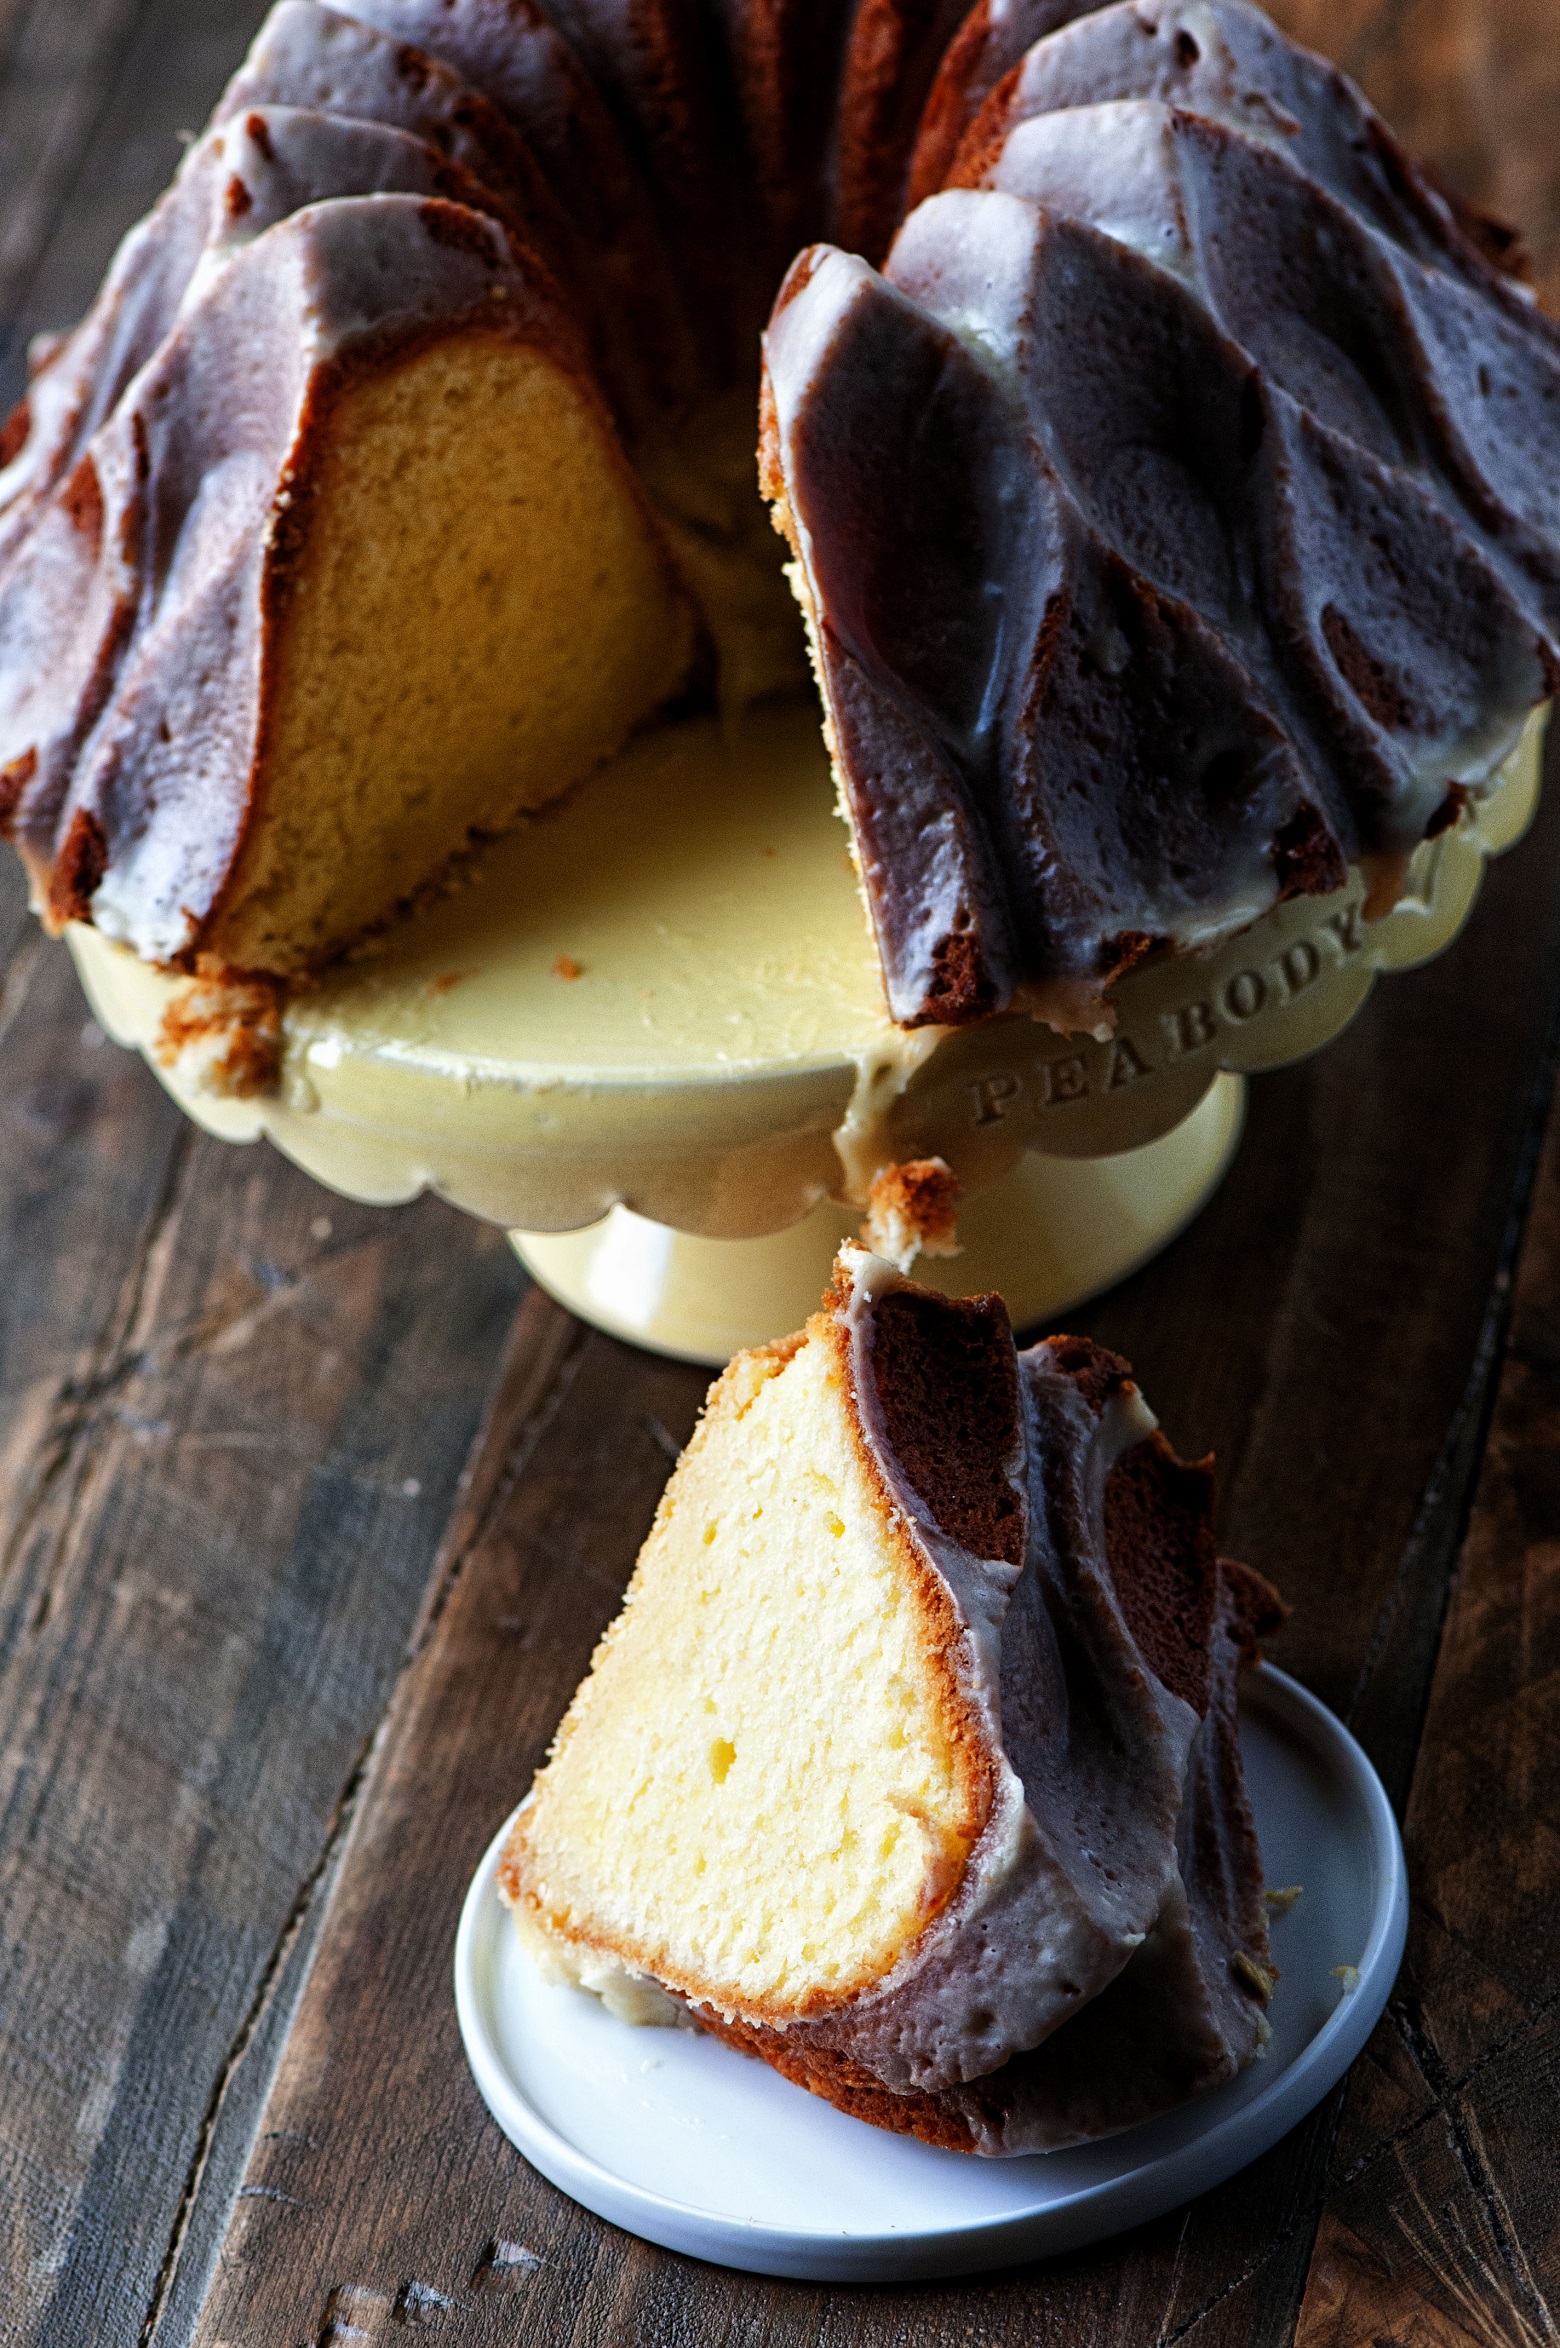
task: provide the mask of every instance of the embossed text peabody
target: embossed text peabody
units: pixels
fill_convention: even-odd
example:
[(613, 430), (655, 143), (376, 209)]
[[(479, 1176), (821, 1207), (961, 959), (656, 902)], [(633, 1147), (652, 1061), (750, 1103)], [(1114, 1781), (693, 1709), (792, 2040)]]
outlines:
[[(1350, 962), (1367, 943), (1358, 900), (1330, 912), (1313, 932), (1293, 939), (1271, 958), (1240, 968), (1167, 1007), (1151, 1020), (1120, 1027), (1110, 1040), (1036, 1063), (1029, 1070), (996, 1069), (968, 1082), (971, 1124), (986, 1127), (1024, 1110), (1052, 1110), (1088, 1098), (1110, 1094), (1216, 1046), (1223, 1032), (1244, 1027), (1264, 1012), (1281, 1011), (1318, 979), (1328, 961)], [(1190, 959), (1185, 966), (1189, 986), (1198, 986), (1199, 966)]]

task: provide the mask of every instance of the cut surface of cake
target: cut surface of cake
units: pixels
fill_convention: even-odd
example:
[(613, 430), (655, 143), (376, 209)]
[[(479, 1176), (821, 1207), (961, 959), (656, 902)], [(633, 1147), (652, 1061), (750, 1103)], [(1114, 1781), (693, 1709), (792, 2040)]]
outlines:
[[(278, 0), (163, 202), (123, 246), (88, 319), (38, 349), (29, 391), (0, 434), (0, 827), (22, 847), (45, 918), (90, 920), (152, 962), (295, 981), (441, 883), (467, 846), (580, 785), (631, 731), (691, 708), (733, 713), (807, 681), (803, 620), (890, 1016), (904, 1027), (960, 1025), (1016, 1005), (1062, 1029), (1109, 1030), (1111, 982), (1146, 956), (1195, 951), (1364, 866), (1372, 916), (1395, 903), (1415, 849), (1486, 791), (1560, 667), (1560, 337), (1514, 279), (1511, 240), (1431, 185), (1348, 81), (1238, 0), (861, 0), (834, 10), (737, 0), (701, 12), (673, 0)], [(753, 475), (762, 389), (762, 487), (793, 556), (794, 603)]]
[[(622, 458), (579, 336), (542, 266), (493, 219), (447, 199), (385, 194), (306, 206), (240, 249), (195, 292), (0, 576), (0, 763), (12, 777), (9, 823), (56, 921), (85, 916), (153, 961), (208, 955), (237, 968), (289, 975), (318, 966), (484, 830), (500, 830), (608, 755), (686, 676), (697, 635), (637, 483)], [(56, 658), (44, 664), (32, 631), (42, 610), (56, 615)]]
[(1176, 1460), (1119, 1359), (1085, 1340), (1056, 1339), (1019, 1355), (998, 1298), (955, 1302), (911, 1283), (878, 1258), (847, 1248), (824, 1306), (798, 1337), (735, 1359), (669, 1485), (619, 1618), (606, 1635), (507, 1842), (499, 1878), (530, 1951), (551, 1975), (594, 1989), (631, 2020), (680, 2012), (856, 2116), (959, 2150), (1016, 2155), (1115, 2131), (1234, 2075), (1262, 2049), (1272, 1982), (1258, 1854), (1235, 1732), (1235, 1678), (1284, 1611), (1267, 1584), (1213, 1550), (1210, 1469)]

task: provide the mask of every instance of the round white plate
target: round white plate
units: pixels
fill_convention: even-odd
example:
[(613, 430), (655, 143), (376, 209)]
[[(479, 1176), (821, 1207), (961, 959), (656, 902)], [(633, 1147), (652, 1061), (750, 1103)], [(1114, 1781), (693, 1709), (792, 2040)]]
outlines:
[(1325, 2096), (1363, 2046), (1389, 1996), (1405, 1943), (1408, 1898), (1401, 1842), (1384, 1790), (1360, 1747), (1327, 1709), (1288, 1676), (1264, 1666), (1243, 1688), (1241, 1739), (1268, 1884), (1304, 1886), (1301, 1900), (1272, 1927), (1281, 1980), (1269, 2012), (1275, 2036), (1264, 2058), (1227, 2086), (1172, 2114), (1090, 2147), (999, 2161), (939, 2150), (859, 2123), (700, 2032), (629, 2027), (580, 1990), (547, 1986), (524, 1957), (494, 1876), (507, 1825), (487, 1851), (464, 1904), (455, 1951), (455, 1986), (461, 2033), (481, 2093), (502, 2130), (536, 2168), (579, 2203), (646, 2240), (728, 2267), (801, 2279), (860, 2282), (958, 2274), (1063, 2251), (1146, 2221), (1218, 2184), (1268, 2149)]

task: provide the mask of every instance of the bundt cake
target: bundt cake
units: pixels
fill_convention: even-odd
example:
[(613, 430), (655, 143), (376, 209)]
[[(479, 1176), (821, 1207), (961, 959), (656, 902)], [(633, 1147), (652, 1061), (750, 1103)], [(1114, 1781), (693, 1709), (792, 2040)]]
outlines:
[(1439, 192), (1345, 79), (1238, 0), (863, 0), (832, 6), (789, 0), (279, 0), (165, 199), (123, 246), (86, 321), (46, 344), (0, 443), (0, 814), (52, 925), (83, 918), (161, 964), (294, 980), (439, 882), (468, 844), (555, 799), (663, 711), (743, 705), (806, 680), (803, 638), (752, 476), (762, 337), (762, 486), (785, 538), (891, 1015), (904, 1026), (960, 1023), (1017, 1004), (1064, 1028), (1108, 1026), (1110, 980), (1144, 955), (1200, 946), (1364, 863), (1374, 912), (1395, 901), (1413, 848), (1485, 788), (1554, 680), (1560, 647), (1560, 337), (1516, 281), (1510, 239)]
[(1261, 1577), (1214, 1555), (1210, 1467), (1176, 1460), (1119, 1358), (1084, 1340), (1057, 1338), (1017, 1354), (1000, 1298), (955, 1302), (909, 1282), (880, 1259), (846, 1248), (822, 1310), (800, 1335), (733, 1361), (672, 1478), (629, 1589), (506, 1842), (499, 1878), (530, 1952), (551, 1976), (593, 1989), (628, 2020), (691, 2018), (849, 2112), (952, 2148), (1001, 2155), (1046, 2149), (1120, 2129), (1232, 2076), (1262, 2050), (1272, 1985), (1259, 1856), (1235, 1738), (1235, 1679), (1284, 1610)]

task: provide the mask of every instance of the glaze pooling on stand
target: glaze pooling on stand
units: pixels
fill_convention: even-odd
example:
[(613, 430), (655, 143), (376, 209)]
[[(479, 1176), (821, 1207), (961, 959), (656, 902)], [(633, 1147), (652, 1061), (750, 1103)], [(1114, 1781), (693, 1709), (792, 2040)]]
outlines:
[(931, 1027), (907, 1032), (888, 1027), (878, 1047), (861, 1053), (856, 1064), (856, 1077), (846, 1115), (833, 1137), (841, 1168), (841, 1198), (866, 1208), (876, 1176), (895, 1162), (894, 1113), (914, 1077), (943, 1040), (943, 1031)]

